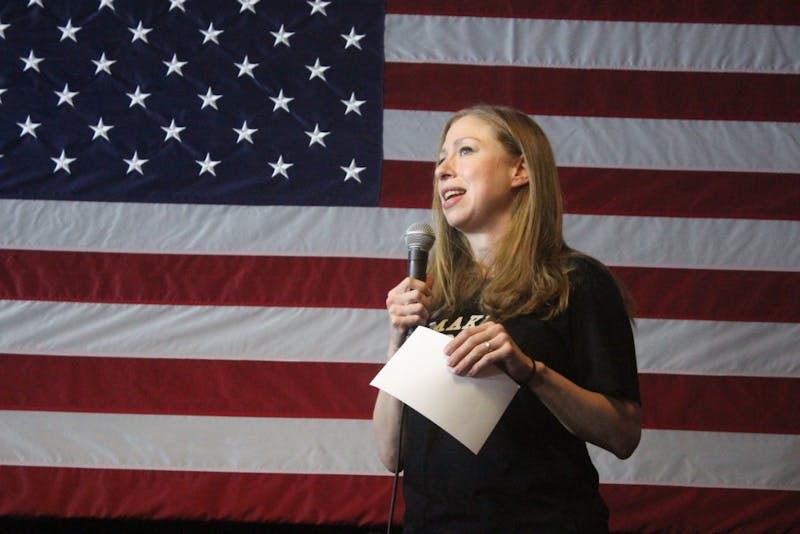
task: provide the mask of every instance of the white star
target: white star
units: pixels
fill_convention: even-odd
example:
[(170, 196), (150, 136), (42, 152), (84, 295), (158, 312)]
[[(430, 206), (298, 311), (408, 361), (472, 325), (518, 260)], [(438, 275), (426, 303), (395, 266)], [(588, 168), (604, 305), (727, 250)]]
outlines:
[(366, 101), (357, 100), (353, 91), (349, 100), (340, 100), (346, 107), (344, 114), (346, 115), (352, 111), (361, 116), (360, 108)]
[(245, 140), (252, 144), (254, 144), (251, 135), (259, 130), (257, 129), (248, 128), (246, 120), (244, 121), (242, 127), (239, 129), (234, 128), (233, 130), (238, 134), (237, 144), (243, 140)]
[(57, 91), (53, 92), (60, 98), (56, 106), (60, 106), (65, 103), (66, 103), (73, 107), (75, 106), (72, 100), (75, 96), (79, 94), (78, 92), (73, 92), (69, 90), (68, 84), (64, 83), (66, 84), (61, 92)]
[(5, 38), (5, 30), (11, 26), (10, 24), (5, 24), (0, 21), (0, 38), (6, 39)]
[(182, 69), (188, 62), (178, 60), (175, 53), (174, 53), (172, 58), (169, 62), (165, 61), (162, 63), (169, 68), (165, 76), (169, 76), (171, 73), (176, 72), (179, 76), (183, 76)]
[(288, 163), (283, 161), (282, 155), (280, 155), (278, 160), (274, 163), (268, 162), (268, 163), (273, 169), (272, 178), (279, 174), (282, 175), (288, 179), (289, 177), (287, 171), (294, 163)]
[(254, 13), (255, 13), (255, 11), (254, 6), (261, 0), (238, 0), (241, 6), (240, 13), (245, 12), (243, 11), (248, 10)]
[(98, 11), (100, 11), (103, 7), (107, 7), (114, 11), (115, 9), (114, 4), (113, 6), (114, 0), (100, 0), (100, 5), (99, 3)]
[(43, 8), (42, 0), (29, 0), (28, 5), (27, 7), (31, 7), (34, 5), (38, 5), (38, 6)]
[(171, 11), (176, 8), (179, 9), (183, 12), (185, 12), (184, 4), (186, 0), (170, 0), (170, 6), (169, 11)]
[(273, 112), (281, 108), (288, 112), (290, 111), (288, 105), (294, 98), (290, 97), (284, 96), (282, 88), (277, 97), (269, 97), (274, 103)]
[(361, 50), (360, 40), (366, 36), (363, 34), (355, 34), (354, 26), (353, 28), (352, 26), (349, 35), (341, 34), (339, 35), (346, 40), (345, 49), (349, 48), (351, 45)]
[(212, 21), (209, 25), (208, 30), (199, 30), (204, 36), (203, 44), (209, 41), (211, 41), (216, 44), (219, 45), (217, 38), (224, 30), (215, 30)]
[(110, 68), (117, 60), (110, 60), (106, 58), (105, 52), (103, 52), (98, 60), (91, 60), (96, 65), (96, 69), (95, 74), (99, 74), (101, 71), (111, 74)]
[(137, 28), (129, 28), (129, 30), (133, 35), (131, 42), (133, 43), (138, 40), (142, 40), (143, 42), (148, 43), (147, 34), (152, 31), (152, 28), (144, 28), (140, 19)]
[(319, 58), (317, 58), (314, 65), (306, 65), (306, 68), (310, 70), (311, 74), (310, 73), (309, 81), (317, 77), (325, 81), (327, 81), (325, 77), (324, 72), (330, 68), (330, 66), (324, 66), (320, 64)]
[(138, 156), (138, 151), (135, 151), (130, 159), (123, 159), (124, 162), (128, 164), (128, 168), (125, 174), (128, 174), (134, 171), (138, 172), (139, 174), (143, 175), (142, 165), (150, 160), (145, 159), (140, 159)]
[(316, 143), (317, 143), (324, 147), (326, 147), (324, 140), (324, 137), (330, 134), (330, 132), (320, 131), (318, 124), (316, 124), (313, 132), (305, 132), (310, 138), (309, 148)]
[(295, 33), (293, 32), (288, 32), (284, 30), (284, 25), (282, 25), (277, 32), (270, 32), (275, 38), (274, 47), (278, 46), (278, 44), (283, 44), (287, 46), (287, 47), (291, 47), (288, 39)]
[(346, 174), (344, 180), (345, 181), (351, 178), (361, 183), (359, 176), (360, 172), (366, 169), (365, 167), (357, 167), (353, 158), (350, 163), (349, 167), (340, 167)]
[(110, 142), (108, 135), (109, 130), (114, 127), (111, 125), (105, 125), (101, 117), (98, 122), (95, 126), (90, 125), (89, 127), (94, 131), (94, 134), (91, 140), (95, 140), (97, 137), (101, 137)]
[(246, 54), (242, 62), (243, 63), (234, 63), (239, 69), (238, 78), (246, 74), (247, 75), (254, 79), (253, 69), (258, 66), (258, 63), (250, 63), (247, 55)]
[(65, 170), (68, 174), (72, 174), (71, 173), (69, 166), (72, 162), (76, 161), (76, 158), (69, 158), (65, 155), (65, 151), (62, 149), (61, 155), (57, 158), (49, 158), (56, 164), (53, 173), (57, 172), (61, 169)]
[(201, 161), (197, 160), (196, 163), (202, 167), (198, 175), (202, 175), (203, 173), (208, 172), (213, 175), (216, 176), (214, 169), (215, 166), (221, 162), (219, 161), (215, 161), (210, 159), (210, 153), (207, 153), (205, 159), (206, 160)]
[(171, 138), (173, 138), (180, 142), (182, 142), (180, 137), (180, 133), (186, 128), (177, 126), (176, 125), (174, 119), (172, 119), (170, 125), (167, 127), (162, 127), (160, 128), (166, 132), (166, 135), (164, 141), (165, 142)]
[(2, 94), (3, 94), (8, 90), (5, 88), (0, 88), (0, 104), (2, 104)]
[(208, 106), (214, 107), (212, 108), (217, 109), (216, 101), (222, 96), (218, 95), (212, 93), (211, 87), (209, 87), (205, 95), (199, 94), (198, 93), (198, 97), (202, 99), (203, 103), (200, 109), (203, 109)]
[(27, 134), (33, 136), (31, 137), (37, 138), (35, 131), (41, 124), (32, 122), (29, 114), (26, 119), (25, 123), (16, 123), (21, 129), (20, 138)]
[(67, 39), (67, 38), (77, 42), (75, 34), (82, 28), (80, 27), (75, 27), (71, 25), (71, 20), (70, 18), (65, 26), (59, 26), (58, 28), (62, 33), (60, 41)]
[(145, 109), (147, 109), (143, 101), (151, 95), (148, 93), (142, 93), (140, 90), (140, 86), (137, 85), (134, 93), (125, 93), (131, 100), (129, 107), (133, 107), (134, 105), (138, 105)]
[(317, 12), (327, 16), (325, 9), (332, 2), (320, 0), (315, 0), (306, 2), (312, 7), (310, 14), (312, 15)]
[(45, 59), (43, 58), (37, 58), (31, 49), (27, 58), (21, 57), (19, 58), (26, 64), (22, 72), (32, 69), (40, 73), (38, 65)]

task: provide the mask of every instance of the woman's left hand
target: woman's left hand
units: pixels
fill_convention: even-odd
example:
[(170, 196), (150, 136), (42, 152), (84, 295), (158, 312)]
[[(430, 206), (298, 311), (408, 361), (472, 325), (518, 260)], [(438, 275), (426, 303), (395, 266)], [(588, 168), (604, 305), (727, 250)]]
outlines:
[(497, 365), (517, 383), (521, 383), (530, 376), (535, 364), (533, 360), (522, 352), (507, 332), (502, 324), (489, 321), (477, 326), (464, 329), (450, 342), (444, 347), (444, 353), (448, 358), (447, 363), (457, 375), (475, 376), (490, 365)]

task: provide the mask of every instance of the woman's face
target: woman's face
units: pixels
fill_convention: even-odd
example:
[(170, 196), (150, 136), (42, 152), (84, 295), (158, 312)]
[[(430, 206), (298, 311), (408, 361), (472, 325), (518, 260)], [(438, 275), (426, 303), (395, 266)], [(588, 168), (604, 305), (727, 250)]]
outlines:
[(435, 172), (435, 177), (443, 211), (448, 224), (467, 234), (485, 234), (495, 237), (501, 236), (509, 223), (515, 188), (527, 182), (527, 173), (520, 157), (513, 158), (504, 150), (491, 126), (477, 116), (467, 115), (455, 121), (447, 132)]

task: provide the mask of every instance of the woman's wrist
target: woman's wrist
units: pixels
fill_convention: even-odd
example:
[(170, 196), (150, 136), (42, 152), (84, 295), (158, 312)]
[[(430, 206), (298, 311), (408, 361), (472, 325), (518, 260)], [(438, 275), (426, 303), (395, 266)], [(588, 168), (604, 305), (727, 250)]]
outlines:
[(538, 373), (537, 364), (537, 360), (531, 359), (532, 366), (531, 369), (525, 376), (522, 380), (515, 379), (515, 381), (521, 388), (526, 387), (524, 388), (530, 387), (531, 382), (532, 382)]

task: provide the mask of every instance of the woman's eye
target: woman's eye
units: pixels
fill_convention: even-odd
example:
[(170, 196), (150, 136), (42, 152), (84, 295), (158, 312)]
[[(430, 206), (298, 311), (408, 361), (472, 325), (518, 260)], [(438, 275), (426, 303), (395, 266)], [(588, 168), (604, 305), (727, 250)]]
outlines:
[(466, 146), (459, 148), (459, 154), (462, 155), (467, 155), (472, 153), (473, 152), (474, 152), (472, 148), (467, 146)]

